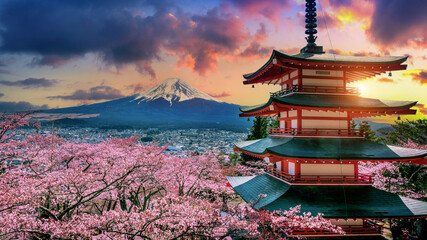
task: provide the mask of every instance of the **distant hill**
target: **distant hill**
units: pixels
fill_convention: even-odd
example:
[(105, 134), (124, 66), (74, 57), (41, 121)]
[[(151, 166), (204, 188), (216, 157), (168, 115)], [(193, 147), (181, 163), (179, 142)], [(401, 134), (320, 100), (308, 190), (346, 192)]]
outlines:
[[(239, 105), (226, 103), (207, 94), (176, 78), (170, 78), (151, 88), (131, 96), (105, 102), (87, 105), (58, 109), (52, 109), (44, 111), (44, 113), (55, 114), (81, 114), (86, 115), (93, 114), (97, 114), (97, 117), (86, 118), (82, 124), (90, 124), (100, 126), (124, 126), (170, 128), (216, 128), (232, 130), (243, 130), (248, 128), (253, 123), (245, 118), (239, 118)], [(71, 120), (63, 120), (66, 122)]]
[[(391, 127), (391, 124), (385, 123), (379, 123), (371, 121), (367, 121), (371, 127), (372, 130), (376, 131), (376, 136), (380, 137), (381, 136), (383, 137), (386, 136), (378, 131), (390, 132), (395, 131), (393, 127)], [(356, 120), (354, 121), (358, 124), (362, 123), (360, 122), (362, 121)]]

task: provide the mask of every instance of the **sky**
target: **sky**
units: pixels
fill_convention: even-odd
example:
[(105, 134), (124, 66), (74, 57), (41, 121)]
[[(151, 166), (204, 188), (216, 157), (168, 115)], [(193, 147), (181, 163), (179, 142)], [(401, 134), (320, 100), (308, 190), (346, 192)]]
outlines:
[[(131, 95), (153, 86), (168, 78), (179, 78), (199, 89), (226, 102), (242, 105), (253, 105), (267, 102), (270, 92), (278, 90), (278, 86), (257, 85), (253, 88), (242, 84), (244, 74), (256, 71), (267, 61), (273, 49), (296, 53), (306, 45), (304, 23), (305, 1), (301, 0), (174, 0), (70, 0), (66, 1), (46, 0), (1, 0), (0, 5), (0, 111), (16, 111), (34, 109), (59, 108), (106, 101)], [(363, 56), (408, 56), (408, 70), (395, 72), (390, 77), (386, 74), (350, 84), (361, 89), (363, 97), (397, 100), (409, 100), (418, 101), (416, 118), (422, 118), (427, 112), (427, 13), (427, 0), (317, 0), (318, 26), (317, 43), (330, 53)]]

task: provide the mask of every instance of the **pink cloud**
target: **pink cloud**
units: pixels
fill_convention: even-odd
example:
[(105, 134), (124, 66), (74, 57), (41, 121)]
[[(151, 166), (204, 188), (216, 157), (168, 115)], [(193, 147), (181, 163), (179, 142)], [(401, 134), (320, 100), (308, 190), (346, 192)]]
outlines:
[(211, 96), (217, 98), (222, 98), (231, 96), (231, 94), (227, 92), (223, 91), (222, 93), (216, 94), (208, 94)]

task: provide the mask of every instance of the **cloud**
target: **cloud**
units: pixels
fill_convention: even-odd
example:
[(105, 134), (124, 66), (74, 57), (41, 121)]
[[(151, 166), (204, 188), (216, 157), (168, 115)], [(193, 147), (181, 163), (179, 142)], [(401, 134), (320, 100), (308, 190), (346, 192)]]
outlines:
[[(249, 37), (240, 19), (235, 16), (215, 9), (199, 14), (185, 13), (174, 5), (174, 1), (137, 1), (133, 0), (117, 1), (113, 0), (77, 1), (53, 1), (43, 0), (37, 1), (15, 0), (5, 0), (0, 9), (0, 22), (2, 23), (0, 52), (4, 53), (19, 54), (23, 53), (34, 56), (30, 64), (34, 66), (47, 65), (55, 67), (61, 66), (69, 60), (81, 57), (88, 53), (97, 54), (103, 63), (108, 66), (113, 65), (119, 69), (131, 63), (140, 73), (147, 74), (153, 78), (157, 75), (152, 67), (153, 61), (160, 61), (163, 52), (178, 56), (178, 65), (188, 67), (203, 76), (208, 71), (214, 70), (218, 62), (219, 57), (232, 55)], [(171, 11), (177, 12), (174, 16)]]
[(409, 46), (419, 48), (423, 48), (427, 47), (427, 14), (425, 14), (425, 9), (427, 9), (427, 1), (421, 0), (417, 0), (409, 2), (398, 0), (377, 0), (373, 2), (375, 6), (371, 24), (366, 32), (370, 40), (383, 48), (392, 47), (405, 47)]
[(424, 104), (416, 104), (415, 107), (418, 107), (418, 111), (421, 113), (425, 115), (427, 115), (427, 109)]
[(328, 29), (334, 28), (338, 28), (344, 25), (344, 24), (337, 16), (337, 15), (324, 11), (319, 14), (317, 18), (317, 23), (318, 29), (326, 29), (326, 25)]
[(241, 44), (246, 41), (249, 37), (248, 33), (244, 32), (243, 22), (238, 18), (232, 15), (220, 13), (219, 9), (214, 9), (209, 11), (204, 15), (195, 15), (190, 18), (192, 20), (175, 23), (179, 25), (175, 28), (179, 30), (174, 37), (169, 40), (165, 47), (170, 52), (175, 53), (179, 56), (178, 63), (179, 67), (186, 66), (203, 76), (208, 70), (214, 70), (220, 56), (233, 56), (236, 51), (239, 50)]
[(0, 101), (0, 112), (20, 112), (25, 111), (40, 110), (44, 110), (49, 108), (47, 104), (42, 105), (40, 106), (31, 104), (31, 103), (25, 101), (15, 102), (6, 102)]
[(231, 96), (231, 94), (227, 92), (223, 91), (222, 93), (216, 94), (208, 94), (211, 96), (215, 98), (222, 98)]
[(252, 17), (255, 16), (261, 16), (273, 22), (277, 27), (279, 22), (281, 13), (286, 10), (291, 9), (291, 1), (287, 0), (272, 0), (268, 1), (250, 0), (223, 0), (223, 4), (229, 4), (238, 9), (241, 13)]
[(55, 86), (58, 82), (57, 80), (50, 80), (43, 78), (27, 78), (27, 79), (15, 81), (0, 80), (0, 85), (11, 86), (15, 86), (22, 87), (25, 89), (36, 88), (47, 87), (51, 87)]
[(261, 23), (260, 22), (260, 27), (256, 32), (254, 36), (254, 41), (263, 41), (267, 39), (267, 32), (265, 24)]
[(390, 55), (390, 52), (386, 51), (384, 51), (381, 53), (377, 53), (364, 51), (354, 52), (349, 52), (343, 51), (339, 49), (330, 49), (326, 51), (329, 53), (340, 55), (360, 56), (366, 56), (377, 57), (387, 55), (385, 56)]
[(49, 56), (35, 57), (34, 57), (29, 65), (32, 66), (45, 66), (58, 67), (64, 65), (69, 59), (54, 55), (47, 55)]
[(249, 58), (257, 58), (264, 57), (270, 55), (273, 49), (273, 47), (265, 47), (261, 46), (261, 44), (257, 42), (252, 42), (244, 51), (239, 54), (239, 56)]
[(132, 90), (133, 93), (142, 92), (140, 91), (144, 90), (144, 88), (142, 84), (140, 83), (136, 84), (133, 84), (126, 86), (126, 89), (128, 89)]
[(53, 99), (74, 100), (91, 100), (95, 101), (102, 100), (110, 100), (124, 97), (125, 96), (121, 94), (120, 90), (107, 86), (97, 86), (89, 89), (88, 91), (84, 90), (77, 90), (71, 94), (69, 95), (64, 95), (50, 96), (47, 98)]
[(422, 85), (427, 84), (427, 70), (419, 70), (417, 71), (408, 73), (411, 78), (412, 76), (412, 80), (419, 82)]
[(345, 6), (346, 7), (351, 6), (353, 2), (353, 0), (329, 0), (329, 3), (334, 6), (339, 7)]
[(379, 82), (390, 83), (394, 83), (395, 82), (394, 79), (383, 77), (376, 80)]

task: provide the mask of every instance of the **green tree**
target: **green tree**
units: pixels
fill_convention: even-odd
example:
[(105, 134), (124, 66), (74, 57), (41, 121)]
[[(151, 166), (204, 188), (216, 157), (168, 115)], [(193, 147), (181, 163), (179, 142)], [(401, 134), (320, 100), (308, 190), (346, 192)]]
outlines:
[(390, 126), (395, 130), (390, 132), (382, 131), (378, 131), (385, 135), (384, 142), (388, 144), (396, 144), (407, 143), (409, 139), (413, 142), (420, 144), (425, 145), (427, 144), (427, 119), (420, 119), (412, 121), (408, 120), (404, 121), (397, 121)]
[(268, 117), (256, 116), (253, 121), (253, 125), (247, 138), (247, 140), (252, 140), (261, 139), (267, 137), (268, 137), (268, 128), (278, 128), (279, 126), (279, 121), (277, 117), (276, 118)]
[(268, 133), (267, 129), (269, 121), (268, 121), (267, 117), (257, 116), (256, 116), (253, 121), (253, 125), (247, 138), (247, 140), (253, 140), (260, 139), (268, 137)]
[(371, 129), (371, 127), (367, 121), (362, 121), (358, 124), (353, 119), (350, 124), (351, 129), (359, 129), (363, 134), (365, 139), (376, 142), (380, 141), (380, 138), (376, 137), (376, 133), (375, 131)]

